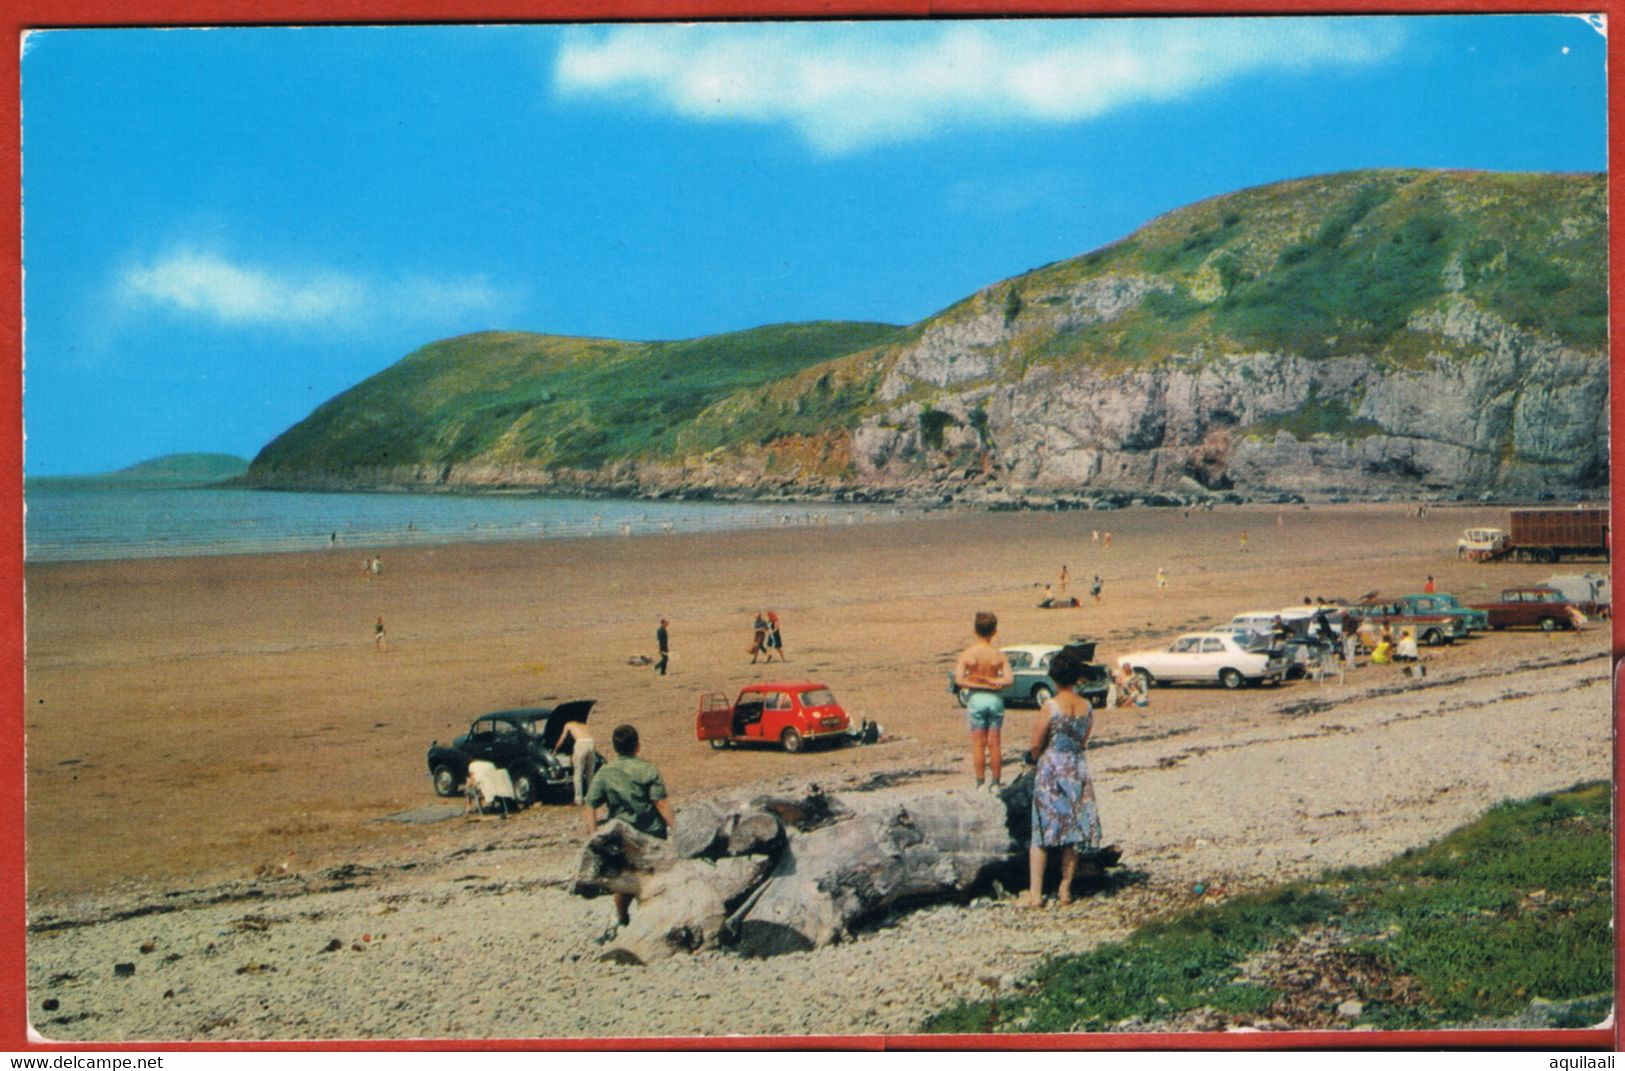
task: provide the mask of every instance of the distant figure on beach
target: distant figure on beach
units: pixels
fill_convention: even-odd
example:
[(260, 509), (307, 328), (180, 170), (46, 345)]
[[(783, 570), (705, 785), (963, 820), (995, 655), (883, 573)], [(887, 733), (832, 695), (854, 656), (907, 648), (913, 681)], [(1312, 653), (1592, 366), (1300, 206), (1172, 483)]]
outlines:
[(1047, 701), (1032, 732), (1030, 753), (1036, 760), (1029, 854), (1029, 889), (1022, 906), (1037, 908), (1043, 905), (1042, 883), (1049, 849), (1062, 849), (1060, 885), (1057, 900), (1062, 907), (1071, 903), (1079, 849), (1099, 847), (1101, 830), (1092, 782), (1085, 759), (1085, 749), (1092, 730), (1093, 708), (1087, 699), (1077, 695), (1072, 686), (1085, 674), (1085, 663), (1073, 650), (1064, 649), (1053, 656), (1048, 672), (1061, 690)]
[(776, 612), (769, 610), (766, 615), (768, 628), (765, 643), (765, 650), (767, 661), (771, 662), (773, 653), (777, 651), (781, 661), (787, 661), (783, 651), (782, 634), (778, 617)]
[(991, 789), (996, 792), (1001, 786), (1002, 764), (1001, 733), (1004, 716), (1004, 704), (999, 691), (1015, 682), (1005, 657), (993, 643), (997, 633), (997, 616), (990, 612), (982, 611), (976, 614), (972, 624), (977, 640), (957, 657), (954, 676), (956, 687), (969, 691), (966, 705), (975, 789), (982, 790), (986, 769), (991, 765)]
[(1102, 599), (1102, 578), (1096, 573), (1092, 579), (1090, 592), (1096, 604), (1100, 603)]
[(1312, 623), (1316, 637), (1320, 642), (1329, 648), (1334, 647), (1337, 637), (1326, 609), (1322, 605), (1315, 612), (1312, 618)]
[(1059, 588), (1062, 595), (1066, 595), (1069, 579), (1069, 574), (1067, 565), (1063, 563), (1060, 568), (1059, 577)]
[(330, 547), (336, 546), (337, 540), (337, 535), (336, 531), (330, 532)]
[(1113, 540), (1112, 533), (1108, 530), (1103, 533), (1102, 540), (1104, 549), (1110, 549)]
[(375, 650), (379, 652), (388, 652), (388, 642), (384, 622), (382, 616), (379, 616), (376, 621), (374, 629), (374, 642)]
[(1167, 586), (1167, 576), (1164, 568), (1160, 567), (1156, 570), (1155, 583), (1159, 596), (1163, 594)]
[(595, 743), (585, 724), (575, 721), (568, 721), (563, 727), (553, 747), (554, 752), (565, 753), (566, 741), (571, 742), (570, 753), (573, 773), (574, 803), (578, 807), (583, 804), (588, 783), (593, 775), (593, 761)]
[(1413, 630), (1409, 629), (1404, 629), (1397, 644), (1394, 648), (1393, 655), (1394, 660), (1400, 662), (1415, 662), (1419, 660), (1418, 646)]
[(655, 664), (655, 671), (660, 675), (666, 675), (669, 662), (668, 635), (668, 620), (663, 617), (659, 621), (656, 636), (658, 653), (659, 657)]
[(1238, 548), (1239, 552), (1246, 552), (1248, 536), (1246, 530), (1241, 530), (1238, 539)]
[(758, 612), (753, 623), (753, 639), (748, 652), (752, 655), (751, 661), (754, 665), (761, 654), (766, 653), (766, 643), (768, 624), (764, 613)]
[[(656, 766), (639, 757), (639, 737), (634, 725), (624, 724), (616, 727), (612, 734), (612, 746), (616, 757), (599, 770), (592, 779), (583, 803), (584, 817), (589, 837), (597, 831), (599, 808), (605, 808), (605, 821), (618, 820), (651, 837), (665, 839), (676, 819), (662, 778)], [(626, 926), (630, 921), (628, 911), (633, 896), (626, 893), (613, 893), (617, 926)]]
[(1360, 643), (1359, 635), (1360, 621), (1357, 616), (1349, 615), (1344, 620), (1342, 627), (1343, 653), (1346, 666), (1351, 669), (1355, 666)]
[(1127, 666), (1120, 666), (1114, 677), (1114, 684), (1116, 692), (1115, 705), (1121, 708), (1133, 706), (1147, 706), (1147, 700), (1143, 679)]
[(1431, 575), (1427, 575), (1423, 590), (1426, 594), (1432, 594), (1436, 592), (1436, 585), (1434, 577)]
[(375, 556), (370, 559), (369, 568), (371, 577), (375, 580), (381, 578), (381, 561), (379, 557)]
[(1091, 531), (1091, 539), (1092, 543), (1096, 544), (1100, 543), (1100, 531), (1097, 529)]

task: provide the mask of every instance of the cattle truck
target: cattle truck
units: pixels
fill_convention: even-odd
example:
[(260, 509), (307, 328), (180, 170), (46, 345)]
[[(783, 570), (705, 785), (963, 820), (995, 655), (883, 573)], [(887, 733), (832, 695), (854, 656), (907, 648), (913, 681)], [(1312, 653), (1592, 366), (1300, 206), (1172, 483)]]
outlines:
[(1493, 529), (1469, 529), (1458, 543), (1458, 554), (1482, 561), (1515, 559), (1542, 562), (1553, 562), (1565, 557), (1609, 557), (1609, 510), (1601, 507), (1513, 509), (1508, 529), (1505, 534)]

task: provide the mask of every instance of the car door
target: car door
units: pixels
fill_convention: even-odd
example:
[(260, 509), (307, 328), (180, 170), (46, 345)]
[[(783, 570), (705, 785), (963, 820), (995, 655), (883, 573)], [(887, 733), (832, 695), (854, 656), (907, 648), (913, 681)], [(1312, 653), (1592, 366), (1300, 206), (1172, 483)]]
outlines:
[(757, 731), (751, 735), (760, 735), (763, 739), (778, 740), (785, 728), (793, 725), (794, 700), (789, 693), (781, 690), (762, 693), (763, 707), (762, 719), (753, 727)]
[(507, 720), (495, 720), (489, 748), (492, 762), (505, 769), (522, 760), (529, 758), (530, 735), (520, 726)]
[(698, 740), (703, 741), (728, 739), (733, 733), (732, 725), (734, 708), (726, 693), (706, 693), (701, 696), (696, 719), (696, 736)]
[[(1240, 661), (1232, 656), (1223, 640), (1217, 637), (1203, 637), (1200, 644), (1199, 666), (1202, 671), (1202, 679), (1216, 679), (1220, 670)], [(1233, 668), (1241, 669), (1241, 665), (1234, 665)]]
[(1164, 669), (1156, 675), (1169, 679), (1190, 680), (1201, 676), (1200, 655), (1200, 639), (1196, 637), (1182, 637), (1171, 645), (1164, 660)]
[(472, 760), (495, 761), (494, 756), (498, 741), (495, 726), (499, 723), (493, 718), (481, 718), (474, 723), (461, 749)]
[(1044, 674), (1033, 670), (1033, 660), (1031, 654), (1025, 651), (1006, 651), (1005, 656), (1013, 680), (1012, 684), (1001, 691), (1001, 697), (1007, 701), (1024, 699), (1029, 695), (1034, 681)]

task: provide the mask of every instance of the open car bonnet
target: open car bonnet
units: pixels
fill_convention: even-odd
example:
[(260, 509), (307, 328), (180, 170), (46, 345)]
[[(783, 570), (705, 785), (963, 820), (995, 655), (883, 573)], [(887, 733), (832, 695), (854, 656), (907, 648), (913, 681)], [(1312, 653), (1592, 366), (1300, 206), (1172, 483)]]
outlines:
[(564, 702), (553, 708), (546, 721), (541, 735), (546, 747), (552, 748), (567, 722), (574, 721), (586, 724), (590, 712), (596, 701), (591, 699)]

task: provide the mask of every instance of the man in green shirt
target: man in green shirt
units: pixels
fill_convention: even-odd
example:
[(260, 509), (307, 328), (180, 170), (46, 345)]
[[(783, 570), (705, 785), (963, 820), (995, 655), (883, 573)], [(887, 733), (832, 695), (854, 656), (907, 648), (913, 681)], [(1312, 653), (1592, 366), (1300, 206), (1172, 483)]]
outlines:
[[(587, 792), (583, 808), (589, 837), (597, 830), (599, 807), (606, 808), (606, 820), (619, 820), (647, 835), (664, 839), (675, 819), (661, 775), (655, 766), (638, 756), (639, 738), (636, 728), (629, 724), (622, 724), (613, 731), (612, 744), (616, 757), (596, 773)], [(619, 926), (629, 924), (630, 894), (614, 893), (613, 897)]]

